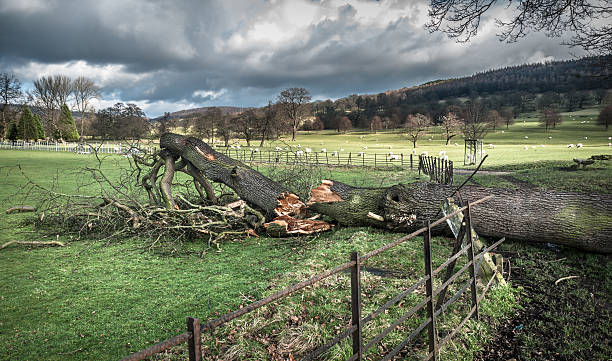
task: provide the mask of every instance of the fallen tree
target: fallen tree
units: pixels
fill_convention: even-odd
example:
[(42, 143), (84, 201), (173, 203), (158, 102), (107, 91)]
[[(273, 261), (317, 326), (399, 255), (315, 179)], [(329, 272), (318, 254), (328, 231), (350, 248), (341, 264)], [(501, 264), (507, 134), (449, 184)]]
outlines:
[[(290, 189), (268, 178), (246, 165), (219, 152), (200, 140), (171, 133), (161, 135), (160, 145), (165, 155), (165, 178), (171, 181), (174, 163), (178, 161), (207, 179), (227, 185), (243, 200), (262, 211), (269, 222), (278, 217), (306, 218), (312, 211), (325, 215), (343, 225), (371, 226), (402, 231), (409, 231), (421, 227), (424, 220), (437, 218), (441, 202), (454, 192), (454, 187), (429, 183), (401, 184), (386, 188), (358, 188), (334, 181), (325, 181), (313, 190), (311, 199), (306, 202), (301, 201)], [(464, 200), (473, 200), (488, 195), (495, 195), (486, 205), (473, 209), (474, 225), (479, 234), (491, 237), (503, 237), (531, 242), (550, 242), (602, 253), (612, 253), (612, 223), (609, 218), (612, 213), (612, 195), (584, 194), (526, 190), (514, 190), (466, 186), (460, 191)], [(161, 187), (166, 204), (171, 208), (173, 198), (169, 187)]]

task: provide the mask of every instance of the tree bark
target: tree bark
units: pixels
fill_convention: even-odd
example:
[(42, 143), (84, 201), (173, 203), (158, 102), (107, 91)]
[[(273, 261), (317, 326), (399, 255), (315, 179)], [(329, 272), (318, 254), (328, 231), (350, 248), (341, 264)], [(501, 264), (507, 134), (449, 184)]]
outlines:
[[(495, 195), (492, 199), (472, 209), (474, 229), (480, 234), (488, 237), (513, 239), (531, 242), (544, 242), (557, 243), (595, 252), (612, 253), (612, 195), (561, 193), (548, 191), (503, 189), (466, 186), (460, 191), (464, 201), (473, 201), (488, 195)], [(324, 181), (322, 185), (314, 189), (307, 204), (310, 209), (330, 217), (342, 225), (359, 226), (370, 226), (406, 232), (420, 228), (425, 220), (433, 220), (440, 217), (439, 208), (442, 201), (453, 193), (455, 187), (429, 183), (420, 183), (408, 185), (397, 185), (387, 188), (356, 188), (339, 182)], [(292, 199), (290, 190), (240, 162), (217, 152), (200, 140), (167, 133), (161, 136), (160, 144), (162, 148), (188, 161), (201, 171), (204, 176), (212, 181), (224, 183), (235, 191), (237, 195), (250, 204), (264, 211), (268, 220), (278, 216), (279, 200)], [(299, 203), (293, 208), (300, 209)]]

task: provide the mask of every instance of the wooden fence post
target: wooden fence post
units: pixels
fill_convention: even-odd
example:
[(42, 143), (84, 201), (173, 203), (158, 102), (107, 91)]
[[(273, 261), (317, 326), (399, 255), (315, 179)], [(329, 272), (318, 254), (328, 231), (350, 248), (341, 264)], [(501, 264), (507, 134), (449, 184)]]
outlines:
[(357, 354), (358, 356), (357, 360), (362, 360), (362, 341), (361, 318), (361, 298), (360, 275), (360, 261), (358, 252), (351, 252), (350, 259), (355, 262), (355, 265), (351, 267), (351, 299), (352, 321), (352, 326), (356, 326), (356, 330), (352, 332), (353, 347), (353, 355)]
[(470, 249), (468, 252), (468, 258), (472, 263), (469, 268), (470, 274), (471, 279), (472, 277), (471, 285), (471, 289), (472, 307), (475, 307), (475, 311), (473, 315), (477, 320), (480, 320), (479, 315), (479, 309), (477, 292), (476, 281), (476, 267), (474, 257), (474, 243), (472, 231), (471, 220), (471, 210), (469, 202), (467, 206), (467, 211), (465, 219), (466, 225), (466, 231), (468, 236), (468, 240), (470, 244)]
[(187, 330), (193, 335), (188, 341), (189, 361), (202, 361), (201, 343), (200, 320), (196, 318), (187, 317)]
[(431, 320), (428, 326), (429, 348), (429, 352), (433, 354), (432, 360), (438, 361), (437, 333), (436, 326), (436, 319), (433, 295), (433, 279), (432, 275), (433, 273), (431, 255), (431, 229), (430, 222), (427, 220), (427, 230), (424, 234), (424, 249), (425, 271), (426, 275), (430, 277), (426, 282), (426, 294), (429, 299), (427, 303), (427, 315)]

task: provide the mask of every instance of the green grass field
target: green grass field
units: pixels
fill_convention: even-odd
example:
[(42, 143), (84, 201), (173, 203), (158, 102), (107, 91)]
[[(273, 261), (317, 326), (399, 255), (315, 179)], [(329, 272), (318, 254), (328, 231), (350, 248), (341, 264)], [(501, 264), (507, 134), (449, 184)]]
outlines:
[[(27, 178), (60, 192), (96, 194), (100, 192), (79, 170), (98, 164), (92, 155), (0, 150), (0, 242), (57, 240), (69, 244), (65, 247), (10, 246), (0, 251), (0, 360), (115, 360), (184, 331), (186, 315), (209, 320), (348, 260), (349, 251), (368, 252), (402, 235), (369, 228), (344, 228), (316, 236), (288, 238), (238, 238), (222, 244), (220, 251), (204, 242), (167, 243), (150, 250), (147, 240), (92, 237), (85, 239), (35, 227), (33, 214), (6, 215), (5, 209), (26, 202), (20, 193)], [(483, 306), (483, 321), (470, 323), (442, 353), (443, 360), (469, 360), (490, 350), (499, 336), (498, 330), (509, 324), (512, 331), (514, 316), (530, 313), (537, 302), (550, 319), (524, 322), (524, 331), (511, 333), (516, 337), (522, 359), (539, 360), (537, 349), (547, 347), (541, 336), (552, 330), (564, 330), (564, 343), (557, 345), (560, 359), (606, 358), (611, 351), (605, 340), (609, 338), (610, 312), (605, 310), (612, 292), (612, 273), (608, 257), (569, 250), (556, 251), (510, 242), (501, 248), (512, 261), (515, 277), (531, 281), (530, 290), (515, 286), (492, 289)], [(484, 142), (497, 144), (490, 152), (489, 167), (515, 171), (510, 177), (476, 176), (474, 182), (484, 185), (513, 187), (526, 186), (571, 191), (611, 192), (612, 167), (605, 161), (584, 170), (568, 172), (573, 157), (612, 153), (607, 146), (609, 134), (591, 123), (579, 123), (594, 115), (594, 110), (572, 114), (577, 120), (566, 119), (559, 129), (546, 133), (529, 117), (506, 130), (489, 135)], [(283, 350), (307, 349), (324, 342), (350, 321), (350, 291), (347, 274), (340, 274), (321, 285), (244, 317), (203, 338), (205, 354), (208, 359), (268, 359), (273, 344), (279, 357), (290, 357)], [(364, 315), (422, 276), (422, 238), (418, 237), (370, 261), (365, 267), (386, 272), (363, 271)], [(299, 135), (297, 143), (317, 149), (360, 151), (365, 143), (370, 151), (387, 152), (390, 144), (395, 153), (412, 150), (409, 140), (396, 132), (336, 134), (327, 132)], [(320, 170), (319, 178), (330, 178), (362, 186), (377, 186), (421, 180), (415, 172), (366, 171), (357, 168)], [(583, 289), (575, 279), (556, 288), (568, 297), (554, 301), (555, 309), (545, 309), (546, 300), (532, 293), (538, 287), (548, 290), (554, 280), (575, 273), (597, 285)], [(369, 339), (421, 299), (415, 296), (365, 328)], [(392, 349), (418, 321), (410, 319), (367, 355), (374, 361), (377, 353)], [(417, 148), (434, 152), (447, 148), (452, 159), (462, 159), (462, 146), (445, 148), (439, 134), (432, 134), (432, 141), (423, 140)], [(119, 156), (108, 156), (102, 167), (111, 178), (120, 179), (126, 159)], [(601, 317), (585, 322), (573, 322), (572, 301), (584, 305), (584, 310), (598, 309)], [(443, 262), (451, 251), (450, 239), (435, 238), (433, 249), (435, 265)], [(466, 307), (452, 309), (440, 322), (444, 333), (459, 321)], [(332, 349), (324, 359), (342, 360), (351, 352), (348, 341)], [(173, 359), (186, 359), (181, 347), (164, 356)], [(583, 142), (583, 149), (566, 149), (565, 144)], [(523, 151), (526, 144), (546, 147)], [(424, 356), (422, 347), (414, 359)]]

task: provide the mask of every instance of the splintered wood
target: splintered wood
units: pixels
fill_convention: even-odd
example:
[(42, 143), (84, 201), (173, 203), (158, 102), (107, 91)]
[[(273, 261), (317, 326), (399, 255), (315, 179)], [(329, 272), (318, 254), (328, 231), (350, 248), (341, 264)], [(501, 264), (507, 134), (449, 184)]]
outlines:
[(306, 205), (300, 200), (298, 196), (292, 193), (283, 193), (278, 200), (278, 204), (274, 211), (278, 217), (268, 223), (264, 224), (268, 234), (279, 236), (305, 234), (309, 234), (326, 231), (331, 229), (331, 225), (327, 222), (310, 219), (304, 219), (299, 217), (305, 217), (306, 213)]
[(307, 203), (308, 205), (320, 202), (340, 202), (344, 200), (338, 194), (331, 190), (332, 185), (333, 186), (334, 182), (330, 180), (322, 180), (321, 185), (311, 190), (311, 197)]
[(298, 219), (285, 215), (283, 215), (276, 218), (272, 221), (264, 225), (268, 233), (268, 234), (280, 236), (288, 235), (309, 234), (326, 231), (331, 229), (330, 224), (324, 221), (313, 220), (309, 219)]
[(298, 196), (292, 193), (283, 193), (281, 197), (278, 200), (277, 206), (274, 210), (277, 216), (292, 216), (299, 215), (304, 212), (305, 208), (305, 204), (300, 200)]

